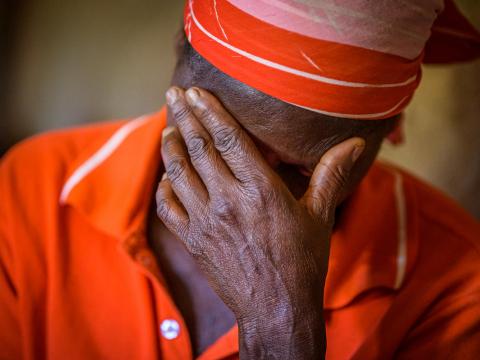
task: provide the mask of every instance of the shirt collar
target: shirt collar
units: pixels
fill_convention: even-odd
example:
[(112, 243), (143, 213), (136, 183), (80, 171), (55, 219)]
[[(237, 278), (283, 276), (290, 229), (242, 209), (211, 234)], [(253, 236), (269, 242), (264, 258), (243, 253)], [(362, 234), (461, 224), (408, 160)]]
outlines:
[(166, 124), (166, 110), (163, 109), (158, 113), (141, 117), (134, 120), (119, 122), (112, 127), (112, 133), (107, 140), (103, 139), (101, 144), (94, 142), (91, 147), (87, 147), (73, 164), (61, 193), (60, 202), (65, 205), (70, 205), (85, 216), (91, 223), (104, 232), (116, 238), (123, 239), (132, 233), (143, 230), (153, 194), (154, 182), (161, 162), (160, 157), (161, 133)]
[[(393, 290), (400, 288), (414, 263), (417, 246), (415, 199), (404, 174), (392, 167), (380, 165), (374, 165), (344, 207), (332, 238), (328, 273), (326, 282), (324, 306), (327, 310), (345, 307), (362, 292), (375, 288), (385, 288)], [(153, 194), (154, 184), (160, 164), (161, 131), (166, 125), (166, 109), (158, 113), (115, 125), (110, 137), (101, 144), (96, 143), (86, 149), (73, 164), (62, 191), (61, 202), (74, 208), (81, 213), (96, 227), (115, 238), (124, 239), (132, 233), (145, 230), (146, 219)]]
[(355, 192), (348, 201), (340, 217), (332, 238), (328, 271), (325, 290), (325, 301), (324, 305), (326, 309), (337, 309), (347, 305), (363, 292), (376, 288), (382, 288), (396, 291), (402, 286), (415, 262), (418, 244), (416, 203), (413, 188), (410, 184), (411, 180), (408, 176), (393, 167), (376, 163), (374, 164)]

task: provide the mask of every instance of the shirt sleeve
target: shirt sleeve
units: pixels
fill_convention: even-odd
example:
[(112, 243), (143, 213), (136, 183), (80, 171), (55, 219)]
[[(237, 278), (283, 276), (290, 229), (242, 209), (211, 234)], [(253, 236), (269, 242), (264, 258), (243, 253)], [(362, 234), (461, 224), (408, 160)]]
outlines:
[(18, 301), (14, 278), (14, 265), (11, 245), (13, 240), (9, 238), (9, 227), (7, 217), (6, 195), (8, 190), (6, 187), (6, 182), (7, 176), (4, 162), (0, 161), (0, 359), (21, 359), (21, 341), (18, 308)]
[(396, 359), (450, 359), (475, 360), (479, 358), (480, 350), (480, 291), (473, 292), (459, 295), (452, 299), (445, 301), (441, 301), (435, 305), (429, 313), (415, 326), (407, 337), (397, 353)]

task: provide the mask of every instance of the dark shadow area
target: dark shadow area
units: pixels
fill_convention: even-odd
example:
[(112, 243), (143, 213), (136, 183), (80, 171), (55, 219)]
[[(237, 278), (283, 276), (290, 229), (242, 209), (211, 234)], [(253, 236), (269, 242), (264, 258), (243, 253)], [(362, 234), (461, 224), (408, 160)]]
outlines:
[(26, 1), (20, 0), (3, 0), (0, 4), (0, 155), (4, 153), (7, 149), (19, 139), (18, 134), (13, 133), (13, 128), (10, 124), (10, 120), (9, 96), (11, 85), (10, 69), (13, 65), (16, 40), (18, 33), (18, 21), (21, 11), (25, 5)]

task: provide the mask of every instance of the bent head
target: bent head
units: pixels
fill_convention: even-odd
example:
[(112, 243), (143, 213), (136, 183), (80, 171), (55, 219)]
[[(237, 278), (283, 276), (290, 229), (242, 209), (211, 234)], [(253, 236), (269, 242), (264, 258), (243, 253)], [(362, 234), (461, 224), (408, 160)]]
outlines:
[[(323, 1), (266, 1), (197, 0), (186, 2), (184, 17), (184, 31), (189, 40), (181, 33), (179, 44), (179, 56), (173, 83), (184, 88), (195, 86), (205, 88), (217, 96), (227, 109), (250, 134), (271, 165), (282, 177), (296, 195), (304, 191), (310, 171), (329, 147), (350, 137), (363, 137), (367, 146), (352, 172), (350, 190), (360, 181), (375, 158), (382, 140), (396, 125), (396, 115), (401, 113), (408, 104), (420, 82), (422, 61), (437, 63), (471, 60), (480, 56), (480, 35), (459, 12), (452, 1), (433, 0), (420, 2), (413, 0), (403, 1), (400, 9), (395, 0), (388, 0), (380, 8), (373, 2), (340, 2), (327, 12)], [(331, 10), (339, 16), (334, 26), (330, 20)], [(342, 119), (326, 115), (338, 114)]]
[(251, 136), (273, 169), (279, 174), (296, 197), (300, 197), (306, 190), (310, 175), (321, 157), (330, 147), (352, 137), (360, 137), (366, 140), (366, 148), (354, 168), (348, 190), (352, 190), (361, 180), (374, 160), (384, 137), (392, 131), (396, 123), (396, 118), (367, 121), (331, 117), (295, 106), (274, 98), (251, 87), (227, 75), (212, 65), (193, 49), (182, 33), (177, 42), (177, 51), (178, 57), (172, 84), (184, 88), (195, 86), (206, 89), (216, 96)]

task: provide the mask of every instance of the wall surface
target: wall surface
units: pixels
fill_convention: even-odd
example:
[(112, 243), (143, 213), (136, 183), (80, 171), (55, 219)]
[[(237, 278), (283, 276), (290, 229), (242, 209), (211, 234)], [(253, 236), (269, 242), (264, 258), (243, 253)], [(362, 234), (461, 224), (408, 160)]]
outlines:
[(396, 147), (385, 143), (381, 154), (382, 158), (400, 165), (447, 192), (478, 218), (480, 218), (480, 61), (466, 65), (458, 65), (451, 67), (425, 67), (424, 72), (424, 79), (412, 103), (406, 111), (405, 130), (406, 144)]
[[(2, 109), (2, 126), (7, 126), (10, 142), (37, 132), (70, 125), (116, 118), (130, 117), (154, 111), (162, 106), (173, 66), (173, 38), (181, 23), (183, 1), (139, 0), (82, 0), (38, 0), (23, 2), (21, 14), (17, 14), (15, 44), (11, 56), (6, 104), (8, 108)], [(428, 67), (424, 69), (424, 79), (414, 100), (406, 112), (406, 144), (395, 148), (385, 144), (381, 157), (396, 163), (438, 186), (453, 196), (479, 218), (480, 211), (480, 60), (472, 64), (449, 67)], [(471, 20), (480, 27), (480, 2), (476, 0), (458, 1)]]
[(58, 127), (113, 118), (134, 116), (159, 109), (164, 101), (164, 92), (169, 83), (174, 61), (173, 46), (173, 35), (181, 28), (183, 1), (135, 0), (85, 0), (81, 1), (67, 0), (38, 0), (25, 7), (19, 31), (15, 56), (16, 61), (12, 73), (10, 100), (12, 125), (21, 133), (30, 133)]

